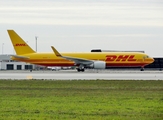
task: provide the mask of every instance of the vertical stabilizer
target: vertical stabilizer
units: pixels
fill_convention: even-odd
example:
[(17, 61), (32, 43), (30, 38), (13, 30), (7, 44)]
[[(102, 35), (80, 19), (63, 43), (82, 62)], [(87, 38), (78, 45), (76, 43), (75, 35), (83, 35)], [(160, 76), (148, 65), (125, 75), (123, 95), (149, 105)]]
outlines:
[(13, 30), (7, 30), (11, 40), (14, 48), (16, 52), (17, 55), (21, 55), (31, 53), (35, 53), (35, 52), (22, 38)]

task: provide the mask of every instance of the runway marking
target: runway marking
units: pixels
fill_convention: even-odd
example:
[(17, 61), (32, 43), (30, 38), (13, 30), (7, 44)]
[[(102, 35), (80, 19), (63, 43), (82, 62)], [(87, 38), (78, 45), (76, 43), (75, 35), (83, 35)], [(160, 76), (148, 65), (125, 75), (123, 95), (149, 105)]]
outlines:
[(25, 78), (29, 79), (33, 79), (33, 77), (32, 76), (28, 76)]

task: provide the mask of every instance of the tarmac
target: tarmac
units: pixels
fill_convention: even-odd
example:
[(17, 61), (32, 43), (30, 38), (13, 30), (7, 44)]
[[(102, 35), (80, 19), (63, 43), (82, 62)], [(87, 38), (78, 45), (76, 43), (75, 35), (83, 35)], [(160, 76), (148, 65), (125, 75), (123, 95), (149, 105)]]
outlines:
[(75, 70), (69, 70), (51, 71), (31, 71), (33, 72), (23, 70), (19, 71), (20, 70), (15, 70), (13, 71), (0, 71), (0, 79), (2, 79), (9, 80), (7, 79), (16, 80), (29, 80), (33, 79), (46, 80), (163, 80), (163, 71), (145, 71), (127, 70), (123, 71), (121, 70), (115, 71), (117, 70), (87, 70), (84, 72), (78, 72)]

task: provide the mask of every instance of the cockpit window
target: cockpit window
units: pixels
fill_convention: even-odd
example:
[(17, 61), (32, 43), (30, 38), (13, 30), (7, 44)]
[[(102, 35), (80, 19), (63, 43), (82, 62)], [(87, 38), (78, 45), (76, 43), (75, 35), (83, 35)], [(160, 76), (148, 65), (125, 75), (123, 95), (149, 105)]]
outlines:
[(149, 56), (145, 56), (142, 58), (146, 59), (147, 58), (151, 58)]

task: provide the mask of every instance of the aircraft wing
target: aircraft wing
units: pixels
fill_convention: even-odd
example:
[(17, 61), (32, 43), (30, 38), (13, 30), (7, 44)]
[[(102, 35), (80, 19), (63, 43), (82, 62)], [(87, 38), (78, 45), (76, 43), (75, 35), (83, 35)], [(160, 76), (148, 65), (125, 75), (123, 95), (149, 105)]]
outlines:
[(77, 64), (85, 64), (86, 65), (94, 63), (93, 62), (93, 60), (84, 59), (80, 58), (71, 57), (67, 56), (62, 56), (52, 45), (51, 47), (56, 56), (59, 57), (65, 58), (65, 59), (73, 61)]

